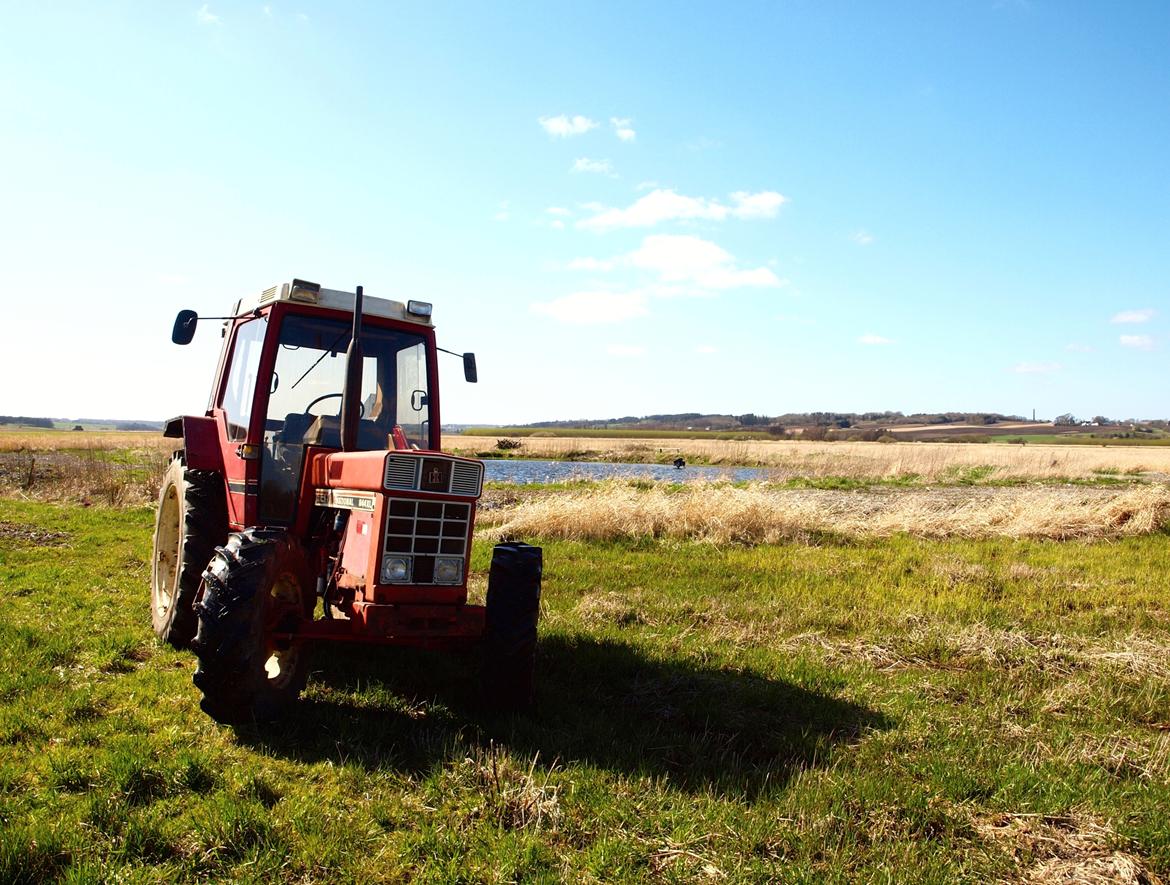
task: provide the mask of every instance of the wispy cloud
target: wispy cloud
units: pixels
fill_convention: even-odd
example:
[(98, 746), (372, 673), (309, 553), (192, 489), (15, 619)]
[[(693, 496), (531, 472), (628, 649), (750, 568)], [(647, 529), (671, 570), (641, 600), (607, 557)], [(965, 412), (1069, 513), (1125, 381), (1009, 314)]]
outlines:
[(607, 347), (607, 351), (611, 356), (626, 357), (641, 357), (645, 355), (647, 351), (645, 347), (637, 345), (630, 345), (614, 344)]
[(1093, 346), (1073, 342), (1075, 343), (1070, 343), (1065, 346), (1065, 350), (1070, 352), (1085, 353), (1089, 353), (1094, 351)]
[(611, 177), (616, 177), (609, 160), (595, 160), (587, 157), (577, 158), (570, 170), (575, 173), (589, 173), (602, 174)]
[(577, 115), (571, 117), (562, 115), (539, 118), (539, 124), (550, 136), (564, 138), (583, 134), (598, 126), (597, 122), (585, 116)]
[(854, 242), (862, 246), (868, 246), (875, 242), (875, 238), (872, 234), (865, 230), (858, 230), (851, 237)]
[(1111, 318), (1110, 322), (1114, 324), (1141, 324), (1150, 320), (1156, 313), (1155, 309), (1149, 308), (1144, 309), (1123, 311), (1116, 314)]
[(1124, 347), (1134, 349), (1148, 351), (1154, 349), (1154, 342), (1152, 337), (1148, 335), (1121, 335), (1119, 338), (1120, 344)]
[(714, 199), (681, 195), (670, 189), (656, 189), (638, 199), (626, 208), (602, 208), (594, 215), (577, 223), (578, 228), (599, 231), (635, 227), (651, 227), (663, 222), (677, 220), (701, 220), (722, 221), (728, 218), (759, 219), (774, 217), (787, 198), (773, 190), (754, 193), (740, 191), (731, 194), (732, 205), (728, 205)]
[(1051, 374), (1062, 370), (1062, 364), (1055, 362), (1021, 362), (1012, 367), (1012, 372), (1019, 374)]
[(700, 345), (695, 348), (695, 353), (703, 355), (710, 355), (718, 353), (718, 348), (711, 345)]
[(199, 23), (205, 25), (217, 25), (221, 24), (221, 20), (219, 16), (211, 12), (208, 4), (204, 3), (196, 12), (196, 18)]
[(509, 201), (501, 201), (498, 205), (497, 212), (493, 215), (494, 220), (502, 222), (504, 221), (508, 221), (510, 217), (509, 205)]
[(894, 339), (870, 333), (866, 333), (858, 337), (858, 343), (868, 346), (882, 346), (891, 345), (895, 343)]
[(629, 118), (610, 117), (610, 122), (616, 136), (620, 140), (624, 142), (633, 142), (636, 138), (636, 133), (632, 126), (632, 120)]
[(554, 206), (546, 208), (545, 212), (550, 215), (562, 217), (567, 217), (573, 215), (572, 211), (566, 208)]
[(645, 238), (641, 246), (626, 257), (628, 263), (638, 268), (656, 273), (662, 282), (692, 285), (705, 290), (723, 290), (748, 287), (779, 287), (784, 284), (770, 268), (740, 269), (731, 254), (713, 242), (692, 235), (653, 235)]
[(568, 269), (577, 271), (608, 272), (620, 268), (634, 268), (652, 273), (662, 285), (654, 293), (661, 296), (685, 294), (700, 295), (737, 288), (776, 288), (787, 284), (768, 267), (740, 268), (732, 255), (717, 244), (697, 236), (660, 234), (645, 237), (639, 248), (629, 253), (612, 258), (578, 257), (569, 262)]
[(590, 325), (619, 323), (645, 315), (649, 312), (646, 304), (647, 296), (641, 291), (622, 292), (602, 290), (598, 291), (580, 291), (546, 302), (531, 305), (532, 311), (567, 324)]

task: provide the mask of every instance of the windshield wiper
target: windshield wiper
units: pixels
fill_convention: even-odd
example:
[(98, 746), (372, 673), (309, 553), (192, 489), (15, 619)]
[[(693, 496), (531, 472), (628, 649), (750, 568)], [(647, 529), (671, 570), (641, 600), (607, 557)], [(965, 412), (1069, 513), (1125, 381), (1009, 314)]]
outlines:
[(326, 355), (336, 352), (338, 346), (346, 336), (350, 334), (350, 330), (347, 329), (342, 332), (329, 348), (323, 351), (321, 355), (298, 379), (290, 388), (290, 390), (294, 389), (321, 361)]

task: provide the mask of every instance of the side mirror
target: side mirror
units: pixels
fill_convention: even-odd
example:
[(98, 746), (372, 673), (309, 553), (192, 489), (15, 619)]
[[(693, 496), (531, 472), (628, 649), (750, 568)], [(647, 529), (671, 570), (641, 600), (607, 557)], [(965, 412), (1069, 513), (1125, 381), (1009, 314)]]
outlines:
[(198, 319), (197, 313), (192, 310), (182, 310), (177, 314), (172, 333), (172, 339), (173, 343), (181, 345), (189, 344), (192, 340), (195, 332)]
[(415, 411), (421, 411), (429, 403), (429, 399), (424, 391), (415, 389), (411, 395), (411, 408)]
[(474, 353), (463, 353), (463, 359), (465, 380), (470, 383), (476, 383), (478, 379), (477, 374), (476, 359)]

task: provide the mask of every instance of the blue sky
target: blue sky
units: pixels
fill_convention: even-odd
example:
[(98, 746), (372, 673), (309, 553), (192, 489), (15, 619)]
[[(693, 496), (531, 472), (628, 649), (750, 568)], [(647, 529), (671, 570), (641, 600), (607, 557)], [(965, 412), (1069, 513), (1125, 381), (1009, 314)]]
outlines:
[(0, 39), (0, 248), (6, 285), (0, 413), (156, 418), (203, 409), (220, 339), (208, 326), (186, 350), (169, 344), (169, 325), (179, 307), (219, 315), (239, 296), (295, 276), (393, 298), (433, 300), (441, 345), (478, 352), (481, 384), (464, 385), (456, 359), (443, 363), (446, 422), (509, 422), (686, 411), (945, 410), (1170, 417), (1170, 5), (987, 0), (869, 3), (244, 3), (211, 2), (7, 3)]

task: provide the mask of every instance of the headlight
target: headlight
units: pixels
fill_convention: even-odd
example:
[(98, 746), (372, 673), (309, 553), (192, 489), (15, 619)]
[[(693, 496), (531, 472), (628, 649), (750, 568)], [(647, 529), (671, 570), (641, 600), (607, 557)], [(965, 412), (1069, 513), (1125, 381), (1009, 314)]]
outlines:
[(406, 557), (384, 558), (381, 573), (381, 583), (408, 583), (411, 575), (411, 559)]
[(435, 562), (434, 579), (435, 583), (452, 584), (456, 584), (460, 582), (462, 575), (462, 559), (454, 558), (437, 558)]

